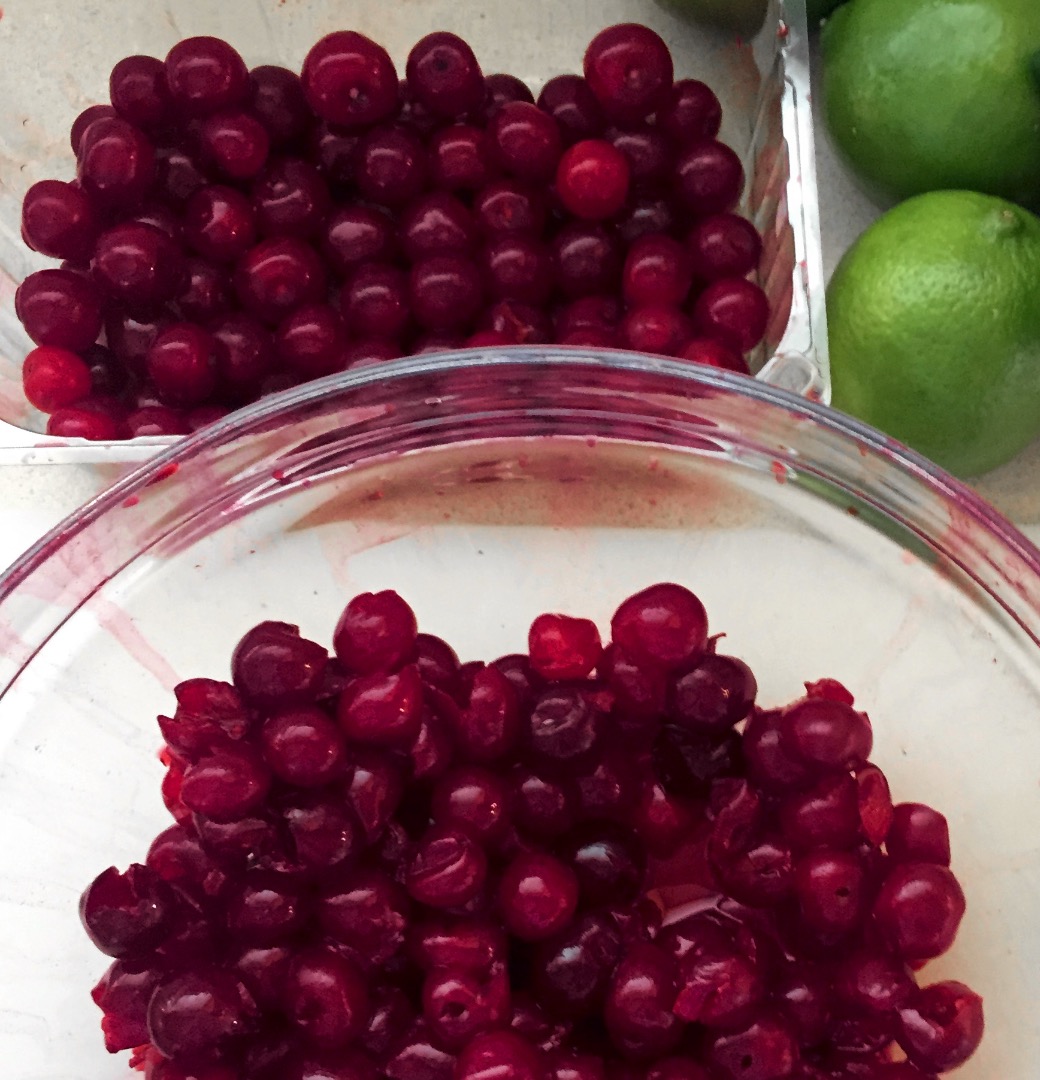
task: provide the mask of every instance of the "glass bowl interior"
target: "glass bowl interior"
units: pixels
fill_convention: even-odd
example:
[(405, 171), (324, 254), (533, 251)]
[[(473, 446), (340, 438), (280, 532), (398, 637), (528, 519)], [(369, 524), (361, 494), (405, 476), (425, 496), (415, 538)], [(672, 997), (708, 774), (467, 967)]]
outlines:
[(729, 650), (752, 664), (766, 705), (798, 697), (804, 681), (830, 675), (849, 685), (875, 724), (875, 756), (899, 800), (932, 803), (949, 816), (957, 871), (970, 905), (956, 947), (927, 974), (962, 979), (987, 996), (988, 1036), (963, 1079), (1030, 1076), (1039, 1053), (1040, 941), (1035, 918), (1040, 872), (1035, 830), (1040, 817), (1040, 613), (1035, 596), (1040, 554), (967, 491), (875, 434), (811, 404), (749, 380), (623, 354), (581, 359), (519, 349), (488, 362), (472, 356), (421, 358), (334, 378), (267, 401), (164, 453), (49, 536), (0, 580), (0, 859), (6, 871), (0, 893), (0, 1041), (11, 1080), (120, 1080), (130, 1075), (125, 1058), (106, 1055), (88, 992), (107, 964), (79, 929), (78, 894), (101, 868), (141, 860), (152, 837), (170, 822), (160, 799), (157, 714), (170, 710), (174, 683), (191, 675), (226, 678), (231, 648), (244, 631), (262, 618), (288, 621), (325, 643), (346, 600), (359, 591), (395, 588), (414, 606), (422, 629), (446, 637), (467, 661), (523, 650), (530, 619), (546, 609), (589, 615), (605, 630), (619, 600), (656, 580), (675, 580), (699, 593)]

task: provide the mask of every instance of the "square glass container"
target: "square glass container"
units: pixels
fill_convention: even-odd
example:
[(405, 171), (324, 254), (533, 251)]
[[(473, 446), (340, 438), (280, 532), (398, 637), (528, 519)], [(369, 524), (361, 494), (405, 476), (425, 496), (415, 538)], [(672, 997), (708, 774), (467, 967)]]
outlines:
[(695, 76), (713, 87), (725, 108), (721, 138), (740, 154), (748, 178), (741, 210), (755, 222), (766, 242), (759, 276), (775, 312), (765, 342), (752, 362), (760, 379), (797, 393), (827, 400), (829, 385), (804, 0), (769, 0), (763, 28), (750, 40), (686, 22), (651, 0), (600, 0), (596, 3), (556, 3), (551, 0), (482, 0), (478, 4), (445, 0), (363, 0), (347, 5), (327, 0), (145, 0), (5, 0), (0, 17), (0, 99), (5, 103), (0, 125), (0, 462), (130, 462), (145, 459), (173, 438), (96, 443), (47, 437), (44, 418), (27, 403), (21, 388), (20, 365), (31, 344), (14, 315), (14, 290), (26, 274), (55, 263), (29, 251), (20, 238), (20, 206), (26, 190), (39, 179), (73, 177), (75, 163), (67, 137), (73, 118), (89, 104), (108, 101), (108, 72), (121, 57), (141, 53), (163, 57), (179, 39), (203, 33), (233, 42), (250, 66), (277, 62), (298, 71), (309, 47), (327, 32), (345, 28), (359, 29), (387, 47), (401, 71), (409, 49), (423, 34), (440, 29), (455, 31), (471, 42), (485, 72), (509, 71), (536, 89), (554, 74), (580, 70), (585, 46), (600, 29), (617, 22), (642, 22), (658, 30), (673, 51), (677, 78)]

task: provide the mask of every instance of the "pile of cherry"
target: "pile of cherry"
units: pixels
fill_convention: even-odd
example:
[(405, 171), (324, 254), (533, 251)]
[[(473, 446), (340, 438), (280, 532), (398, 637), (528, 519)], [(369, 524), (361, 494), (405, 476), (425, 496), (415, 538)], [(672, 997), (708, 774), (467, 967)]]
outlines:
[(675, 80), (669, 49), (655, 32), (633, 23), (604, 29), (588, 46), (582, 75), (551, 78), (535, 103), (529, 89), (512, 75), (484, 75), (470, 46), (452, 33), (431, 33), (412, 48), (402, 81), (384, 49), (356, 32), (331, 33), (309, 50), (300, 75), (279, 66), (248, 68), (230, 44), (208, 36), (183, 40), (164, 59), (134, 55), (118, 62), (110, 77), (111, 106), (91, 106), (76, 119), (71, 134), (78, 178), (38, 182), (23, 200), (22, 234), (28, 246), (63, 263), (28, 276), (16, 293), (16, 313), (36, 347), (24, 360), (23, 383), (28, 401), (49, 415), (50, 434), (97, 439), (186, 433), (268, 393), (354, 366), (430, 350), (540, 343), (636, 349), (747, 372), (744, 355), (763, 339), (770, 311), (764, 292), (747, 277), (758, 266), (762, 244), (752, 224), (734, 213), (745, 181), (738, 155), (718, 140), (722, 108), (712, 91), (698, 80)]
[[(232, 684), (198, 678), (179, 685), (174, 717), (159, 717), (168, 768), (162, 795), (177, 822), (154, 839), (144, 864), (104, 871), (83, 894), (80, 916), (94, 944), (116, 960), (93, 991), (109, 1051), (129, 1049), (152, 1080), (920, 1080), (960, 1065), (975, 1051), (983, 1032), (982, 1001), (967, 987), (951, 980), (919, 988), (912, 971), (950, 948), (964, 911), (964, 896), (952, 872), (946, 819), (920, 803), (893, 806), (884, 776), (869, 760), (872, 727), (846, 690), (831, 679), (807, 685), (807, 696), (778, 711), (756, 706), (756, 679), (742, 660), (717, 653), (702, 603), (678, 584), (658, 584), (623, 601), (605, 649), (592, 621), (547, 613), (531, 624), (528, 654), (462, 665), (446, 641), (418, 632), (411, 608), (394, 592), (359, 595), (348, 604), (334, 632), (334, 656), (287, 624), (266, 621), (250, 630), (233, 651)], [(683, 918), (661, 921), (664, 902), (699, 897)]]

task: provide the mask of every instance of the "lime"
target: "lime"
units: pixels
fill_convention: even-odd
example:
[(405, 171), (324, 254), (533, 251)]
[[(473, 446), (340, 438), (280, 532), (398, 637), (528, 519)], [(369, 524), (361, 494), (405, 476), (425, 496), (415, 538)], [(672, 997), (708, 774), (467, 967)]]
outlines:
[(883, 201), (893, 201), (926, 191), (949, 189), (979, 190), (1030, 205), (1040, 205), (1040, 0), (853, 0), (837, 10), (826, 23), (822, 34), (824, 112), (834, 143), (868, 191)]
[(884, 215), (859, 238), (836, 269), (827, 294), (834, 405), (913, 447), (957, 475), (975, 476), (1008, 460), (1040, 432), (1040, 218), (1008, 201), (970, 192), (936, 192), (912, 198)]

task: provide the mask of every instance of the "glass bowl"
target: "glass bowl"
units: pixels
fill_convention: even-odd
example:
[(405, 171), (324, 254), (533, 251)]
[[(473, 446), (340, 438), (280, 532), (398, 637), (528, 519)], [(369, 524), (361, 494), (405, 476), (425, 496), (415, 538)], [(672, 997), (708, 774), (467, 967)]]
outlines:
[(101, 869), (142, 859), (150, 839), (170, 822), (160, 799), (157, 716), (171, 707), (173, 684), (189, 676), (225, 677), (232, 645), (257, 620), (284, 619), (326, 643), (345, 600), (359, 591), (394, 587), (414, 606), (422, 628), (451, 640), (465, 660), (523, 650), (530, 619), (545, 609), (590, 615), (605, 629), (619, 600), (651, 582), (674, 579), (698, 592), (727, 648), (753, 665), (765, 705), (798, 697), (804, 681), (830, 675), (848, 684), (875, 725), (876, 756), (898, 799), (933, 803), (950, 817), (956, 871), (967, 893), (969, 910), (954, 950), (928, 973), (965, 980), (987, 997), (988, 1035), (963, 1080), (1032, 1076), (1040, 1053), (1040, 937), (1035, 926), (1040, 864), (1034, 833), (1040, 817), (1040, 553), (967, 489), (865, 426), (754, 380), (623, 353), (583, 356), (517, 348), (488, 357), (460, 354), (418, 358), (334, 377), (262, 402), (166, 451), (88, 505), (31, 550), (0, 579), (0, 864), (0, 1046), (9, 1080), (116, 1080), (130, 1076), (125, 1058), (106, 1055), (88, 992), (107, 964), (80, 929), (75, 907), (81, 890)]
[(471, 42), (485, 72), (512, 71), (537, 91), (554, 74), (579, 71), (586, 45), (602, 28), (618, 22), (642, 22), (661, 34), (673, 52), (677, 77), (697, 77), (713, 87), (723, 104), (724, 125), (719, 137), (739, 154), (747, 179), (740, 210), (756, 225), (765, 243), (757, 277), (770, 298), (772, 317), (764, 345), (751, 356), (752, 368), (766, 382), (827, 400), (830, 385), (809, 72), (808, 32), (804, 0), (757, 0), (763, 16), (753, 36), (715, 30), (682, 18), (655, 0), (600, 0), (595, 4), (560, 3), (555, 0), (481, 0), (480, 4), (443, 0), (408, 0), (408, 4), (358, 0), (346, 6), (336, 0), (180, 0), (130, 4), (122, 0), (6, 0), (0, 12), (0, 97), (6, 105), (0, 117), (0, 442), (0, 459), (12, 463), (121, 463), (145, 461), (175, 437), (149, 437), (101, 443), (47, 436), (45, 417), (30, 406), (22, 390), (21, 365), (31, 343), (14, 314), (14, 288), (29, 273), (54, 263), (30, 251), (20, 239), (21, 202), (30, 185), (45, 178), (71, 179), (76, 165), (69, 144), (69, 127), (78, 113), (92, 103), (108, 102), (108, 72), (125, 55), (144, 54), (163, 57), (178, 40), (195, 35), (216, 35), (234, 44), (249, 65), (282, 64), (298, 71), (309, 48), (327, 32), (352, 27), (385, 45), (401, 72), (412, 45), (430, 31), (455, 31)]

